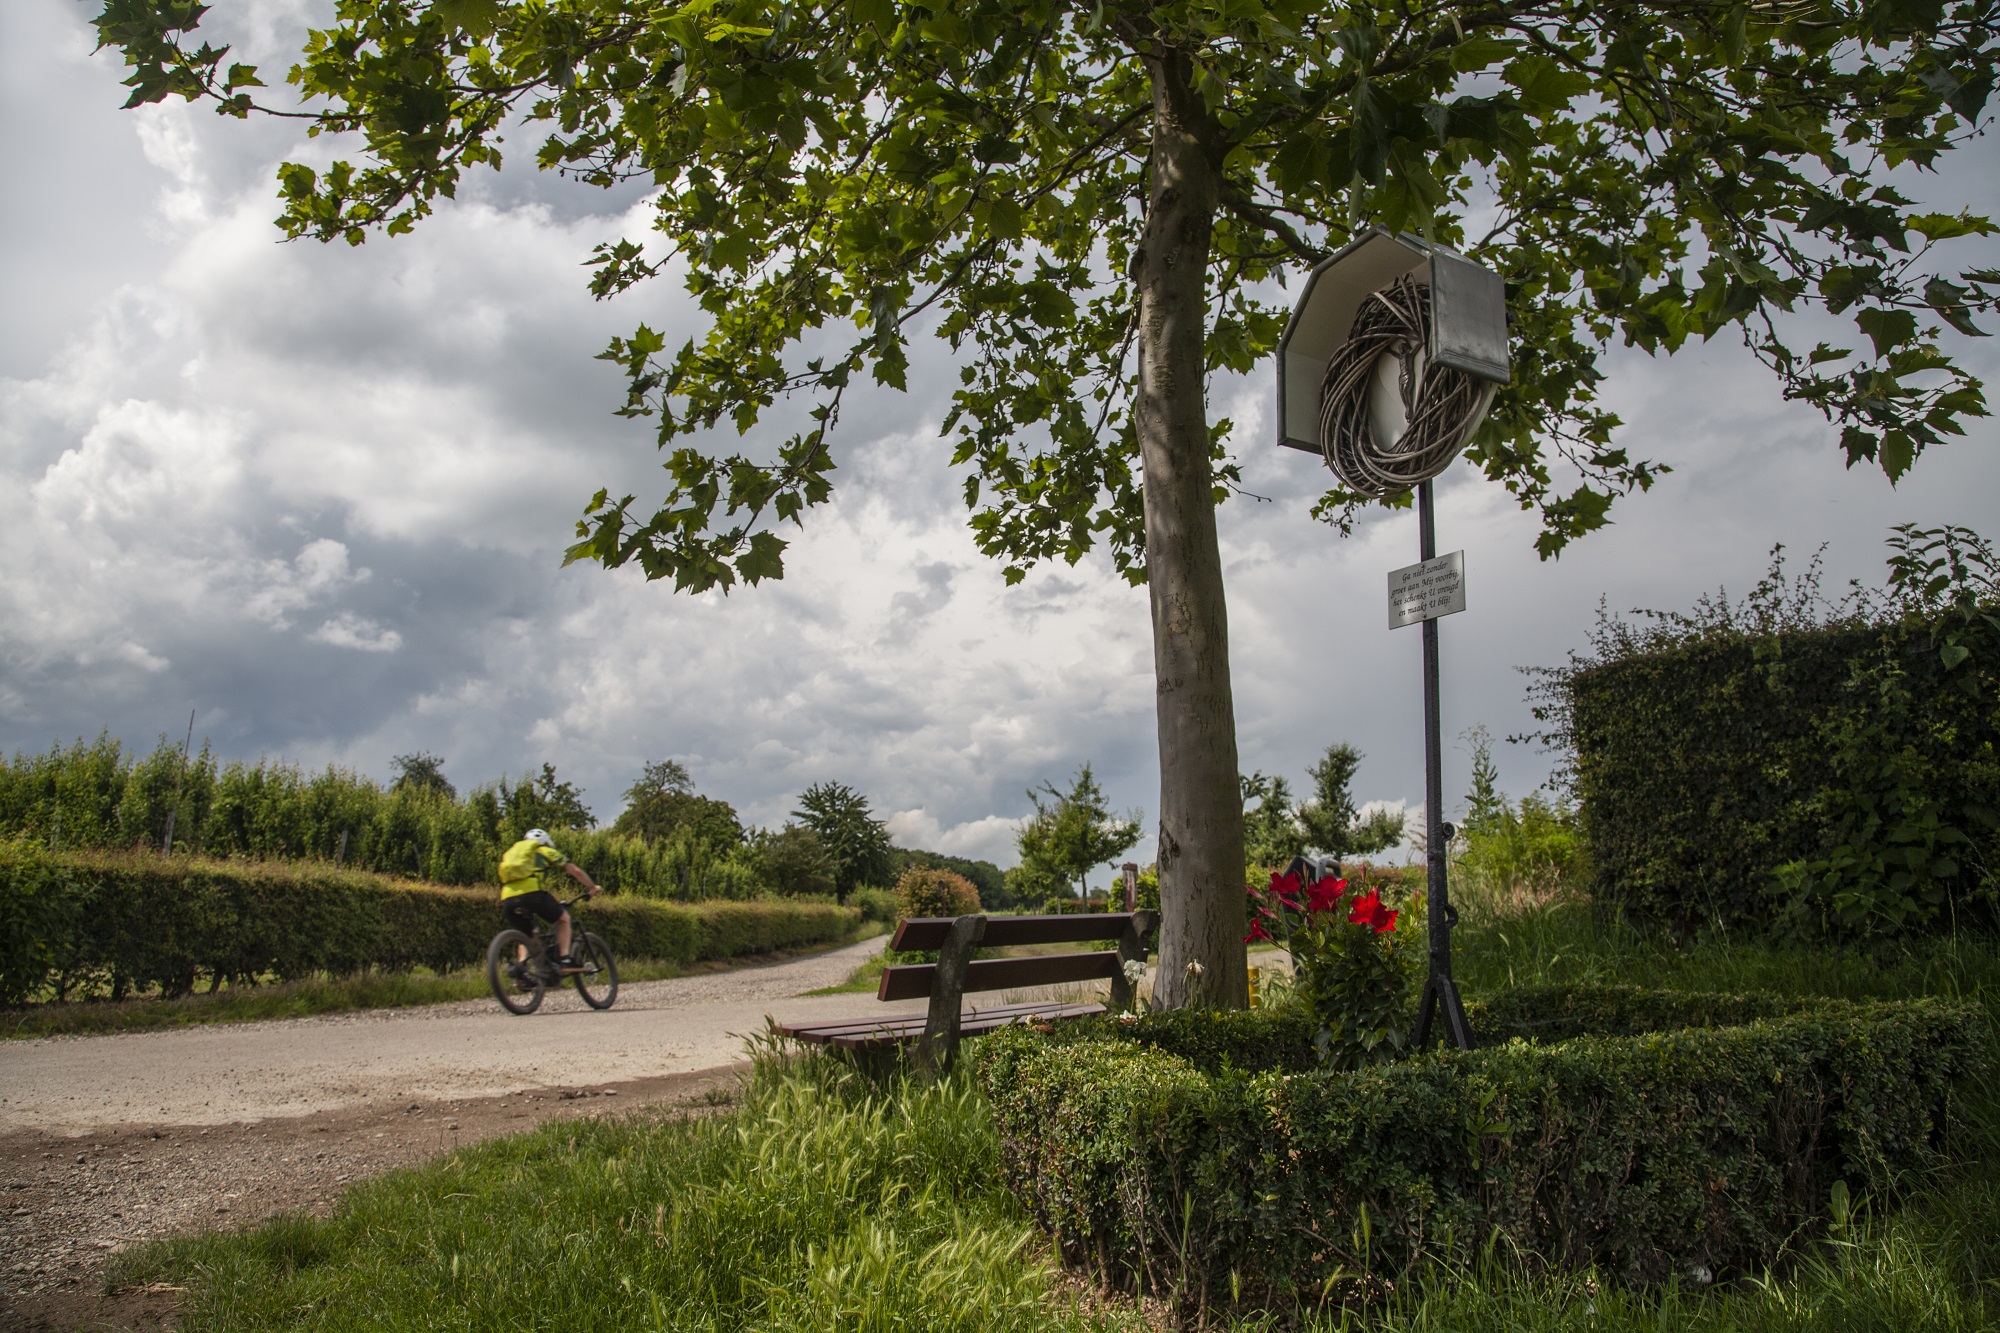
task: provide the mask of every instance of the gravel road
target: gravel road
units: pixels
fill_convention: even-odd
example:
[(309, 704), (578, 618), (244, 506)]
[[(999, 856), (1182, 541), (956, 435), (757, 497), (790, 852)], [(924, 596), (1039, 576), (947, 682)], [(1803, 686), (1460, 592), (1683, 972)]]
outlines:
[(71, 1134), (122, 1125), (211, 1125), (326, 1112), (390, 1097), (404, 1100), (478, 1097), (527, 1087), (602, 1084), (717, 1068), (742, 1059), (744, 1035), (763, 1031), (767, 1014), (780, 1019), (863, 1017), (923, 1009), (922, 1000), (883, 1005), (868, 993), (805, 998), (804, 992), (838, 984), (886, 942), (881, 937), (807, 958), (623, 987), (611, 1011), (590, 1012), (572, 990), (552, 991), (535, 1016), (508, 1016), (491, 999), (289, 1020), (101, 1036), (0, 1041), (0, 1134), (25, 1130)]
[(610, 1012), (589, 1012), (572, 992), (551, 993), (536, 1016), (506, 1016), (491, 1000), (293, 1020), (105, 1036), (0, 1043), (0, 1331), (173, 1327), (175, 1292), (101, 1291), (104, 1259), (133, 1242), (191, 1228), (247, 1226), (283, 1211), (325, 1212), (345, 1184), (495, 1135), (519, 1132), (550, 1118), (606, 1114), (698, 1114), (731, 1100), (747, 1034), (763, 1031), (766, 1017), (830, 1019), (922, 1010), (921, 1000), (886, 1006), (867, 993), (807, 998), (803, 992), (838, 984), (886, 942), (881, 938), (807, 958), (624, 987)]

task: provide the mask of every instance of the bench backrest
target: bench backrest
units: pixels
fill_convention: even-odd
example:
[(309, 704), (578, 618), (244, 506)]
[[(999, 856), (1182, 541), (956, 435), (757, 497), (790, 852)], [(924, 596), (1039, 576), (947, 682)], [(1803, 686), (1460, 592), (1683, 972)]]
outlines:
[[(885, 967), (878, 988), (878, 999), (886, 1001), (939, 996), (941, 983), (955, 1008), (958, 994), (1107, 979), (1113, 982), (1114, 995), (1121, 1005), (1131, 1002), (1123, 965), (1132, 958), (1144, 959), (1143, 937), (1153, 929), (1158, 914), (1142, 911), (1133, 913), (950, 918), (906, 918), (900, 921), (889, 947), (896, 950), (941, 950), (939, 962)], [(1116, 940), (1118, 949), (1005, 959), (951, 959), (943, 955), (955, 924), (962, 921), (963, 949)]]
[[(981, 941), (982, 948), (1096, 941), (1121, 939), (1143, 913), (1091, 913), (1085, 914), (987, 917)], [(902, 918), (888, 948), (899, 951), (932, 951), (941, 947), (955, 918)]]

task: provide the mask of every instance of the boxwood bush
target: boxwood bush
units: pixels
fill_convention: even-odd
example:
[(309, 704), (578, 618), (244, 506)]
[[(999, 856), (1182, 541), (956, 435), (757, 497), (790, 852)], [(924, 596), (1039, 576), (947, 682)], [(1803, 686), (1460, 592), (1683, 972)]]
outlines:
[[(271, 975), (281, 979), (422, 966), (441, 971), (480, 963), (500, 923), (496, 890), (450, 888), (335, 868), (324, 863), (220, 861), (139, 853), (50, 854), (22, 840), (0, 842), (0, 928), (8, 941), (0, 954), (0, 1003), (16, 1004), (47, 991), (62, 996), (107, 989), (115, 996), (156, 987), (165, 995), (185, 994), (202, 977)], [(775, 901), (672, 903), (602, 896), (580, 910), (579, 919), (623, 956), (693, 962), (831, 941), (858, 928), (860, 911), (827, 903)]]
[[(1716, 1275), (1764, 1266), (1826, 1213), (1832, 1189), (1892, 1191), (1903, 1175), (1947, 1160), (1954, 1087), (1979, 1063), (1990, 1040), (1976, 1007), (1929, 999), (1864, 1005), (1578, 987), (1499, 997), (1473, 1011), (1487, 1045), (1472, 1052), (1439, 1052), (1350, 1074), (1312, 1071), (1306, 1026), (1281, 1014), (1170, 1014), (998, 1032), (978, 1045), (977, 1074), (996, 1111), (1009, 1181), (1069, 1262), (1194, 1303), (1235, 1296), (1264, 1305), (1353, 1297), (1427, 1259), (1469, 1260), (1494, 1243), (1532, 1263), (1589, 1266), (1638, 1284), (1702, 1269)], [(1615, 1035), (1573, 1035), (1598, 1024)]]

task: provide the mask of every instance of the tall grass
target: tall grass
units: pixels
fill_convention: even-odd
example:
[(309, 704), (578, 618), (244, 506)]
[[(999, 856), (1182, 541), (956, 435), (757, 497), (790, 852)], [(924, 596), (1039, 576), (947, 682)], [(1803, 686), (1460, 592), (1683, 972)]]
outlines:
[(1107, 1326), (1058, 1302), (1029, 1222), (999, 1184), (998, 1143), (981, 1100), (966, 1079), (876, 1090), (825, 1059), (764, 1057), (738, 1111), (715, 1118), (570, 1122), (456, 1152), (434, 1164), (350, 1189), (331, 1218), (284, 1217), (246, 1234), (185, 1237), (140, 1249), (121, 1262), (118, 1281), (167, 1281), (190, 1288), (181, 1326), (187, 1330), (340, 1329), (755, 1330), (1080, 1330)]

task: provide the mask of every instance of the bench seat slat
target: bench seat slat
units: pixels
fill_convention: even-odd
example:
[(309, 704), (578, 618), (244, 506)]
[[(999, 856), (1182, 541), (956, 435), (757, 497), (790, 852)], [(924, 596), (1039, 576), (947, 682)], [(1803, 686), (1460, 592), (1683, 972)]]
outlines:
[[(966, 965), (965, 992), (979, 992), (1113, 978), (1120, 975), (1120, 959), (1116, 950), (1090, 953), (1017, 958), (977, 960)], [(885, 967), (878, 989), (878, 998), (885, 1001), (928, 997), (932, 992), (936, 970), (934, 963)]]
[[(1135, 915), (1128, 913), (1092, 913), (1067, 915), (989, 916), (980, 944), (981, 948), (1114, 940), (1122, 936)], [(900, 922), (888, 948), (900, 951), (929, 951), (939, 949), (954, 918), (905, 918)]]
[[(805, 1024), (779, 1025), (779, 1032), (798, 1040), (845, 1049), (863, 1049), (913, 1041), (923, 1032), (925, 1015), (900, 1015), (878, 1019), (814, 1025)], [(1102, 1004), (1047, 1001), (968, 1010), (961, 1021), (961, 1035), (975, 1034), (1034, 1019), (1063, 1019), (1104, 1013)]]

